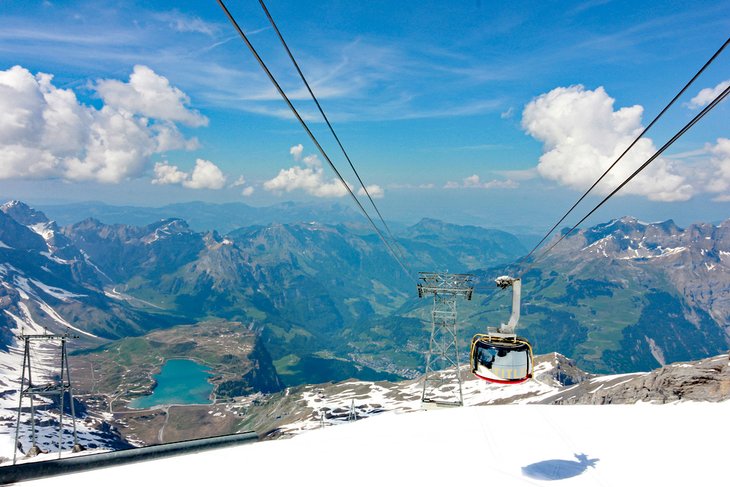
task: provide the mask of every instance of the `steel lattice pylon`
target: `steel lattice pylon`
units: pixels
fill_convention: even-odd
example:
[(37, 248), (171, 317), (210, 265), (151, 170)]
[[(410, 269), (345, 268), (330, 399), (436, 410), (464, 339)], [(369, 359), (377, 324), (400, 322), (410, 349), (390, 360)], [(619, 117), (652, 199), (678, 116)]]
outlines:
[[(24, 341), (24, 355), (21, 380), (19, 391), (19, 400), (15, 436), (15, 446), (12, 464), (16, 464), (22, 410), (23, 398), (28, 397), (30, 401), (31, 448), (28, 454), (32, 456), (42, 452), (37, 444), (35, 404), (33, 400), (37, 397), (59, 396), (59, 413), (58, 452), (60, 459), (63, 446), (64, 423), (63, 425), (65, 396), (68, 395), (73, 429), (73, 451), (77, 452), (82, 449), (78, 442), (74, 404), (66, 344), (68, 338), (79, 338), (68, 334), (58, 335), (42, 334), (27, 335), (23, 334), (19, 337)], [(42, 385), (36, 385), (32, 378), (31, 349), (31, 341), (61, 341), (60, 360), (60, 375), (58, 381)]]
[[(433, 403), (442, 405), (459, 406), (463, 405), (462, 382), (461, 383), (458, 343), (456, 331), (457, 313), (457, 298), (462, 297), (470, 300), (473, 292), (472, 275), (465, 274), (432, 273), (420, 272), (419, 277), (423, 282), (417, 285), (419, 298), (423, 298), (426, 294), (433, 294), (432, 323), (422, 394), (422, 403)], [(453, 400), (444, 397), (444, 385), (458, 385), (458, 389), (453, 391)]]

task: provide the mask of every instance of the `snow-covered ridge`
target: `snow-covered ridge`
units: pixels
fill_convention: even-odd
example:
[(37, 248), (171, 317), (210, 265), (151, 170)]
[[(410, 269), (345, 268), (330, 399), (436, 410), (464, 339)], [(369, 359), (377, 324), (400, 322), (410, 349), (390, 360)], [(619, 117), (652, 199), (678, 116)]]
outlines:
[(718, 232), (719, 228), (708, 225), (693, 225), (685, 230), (680, 229), (671, 221), (656, 223), (645, 223), (632, 218), (623, 217), (579, 232), (575, 237), (580, 234), (587, 240), (587, 244), (582, 247), (580, 251), (608, 258), (624, 260), (642, 260), (673, 257), (686, 252), (698, 252), (705, 257), (712, 250), (722, 257), (730, 250), (730, 242), (725, 241), (722, 234)]
[(30, 229), (42, 237), (47, 243), (55, 237), (54, 222), (42, 222), (37, 224), (27, 225)]
[(184, 233), (180, 231), (180, 227), (187, 229), (187, 225), (183, 220), (177, 219), (170, 219), (169, 221), (163, 220), (164, 223), (160, 226), (154, 229), (152, 233), (142, 238), (142, 242), (146, 244), (151, 244), (159, 240), (167, 238), (171, 236), (180, 235)]
[[(65, 329), (71, 329), (90, 338), (98, 338), (97, 336), (73, 325), (66, 320), (43, 299), (41, 292), (63, 302), (67, 302), (86, 297), (86, 295), (71, 292), (64, 289), (48, 285), (36, 279), (26, 277), (17, 269), (10, 264), (0, 264), (0, 283), (7, 289), (16, 291), (21, 300), (15, 304), (25, 311), (24, 321), (40, 330), (45, 329), (33, 320), (28, 304), (32, 305), (47, 315), (51, 320)], [(11, 313), (6, 308), (5, 313)]]
[(88, 295), (75, 293), (56, 287), (48, 286), (40, 281), (33, 279), (29, 279), (29, 281), (39, 288), (45, 293), (54, 297), (62, 301), (67, 302), (75, 298), (85, 297)]
[(0, 206), (0, 210), (5, 211), (24, 204), (17, 200), (10, 200), (5, 203), (1, 205)]
[(39, 297), (37, 292), (33, 286), (51, 296), (62, 301), (67, 302), (76, 298), (86, 297), (86, 295), (74, 293), (60, 288), (47, 285), (40, 281), (32, 278), (27, 278), (21, 275), (15, 275), (13, 281), (18, 288), (28, 294)]

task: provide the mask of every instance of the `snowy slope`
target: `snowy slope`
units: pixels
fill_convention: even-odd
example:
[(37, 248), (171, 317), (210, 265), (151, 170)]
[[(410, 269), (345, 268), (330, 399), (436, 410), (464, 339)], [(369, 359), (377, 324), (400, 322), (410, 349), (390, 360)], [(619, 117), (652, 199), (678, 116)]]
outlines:
[[(19, 395), (18, 391), (23, 367), (24, 342), (18, 339), (8, 346), (8, 353), (0, 352), (0, 463), (6, 464), (13, 456)], [(34, 341), (31, 345), (32, 372), (34, 385), (56, 384), (60, 360), (60, 342)], [(83, 414), (84, 418), (77, 416), (76, 425), (79, 443), (92, 448), (118, 448), (126, 445), (115, 433), (108, 430), (102, 431), (103, 416)], [(35, 397), (38, 445), (45, 451), (58, 452), (58, 407), (51, 407), (52, 402), (47, 398)], [(20, 458), (31, 448), (30, 433), (30, 400), (27, 396), (23, 402), (23, 413), (20, 426), (20, 442), (22, 447), (18, 454)], [(16, 324), (13, 334), (19, 337), (21, 330), (26, 334), (43, 334), (45, 330), (33, 320), (26, 308), (20, 308), (24, 310), (23, 317), (12, 316)], [(67, 410), (64, 420), (64, 450), (70, 450), (73, 445), (71, 432), (73, 424)], [(36, 459), (48, 459), (48, 456), (42, 455)], [(83, 415), (78, 410), (76, 415)]]
[[(48, 325), (57, 325), (50, 331), (75, 332), (90, 338), (95, 336), (70, 324), (46, 301), (47, 295), (60, 302), (67, 302), (82, 296), (58, 287), (50, 286), (38, 280), (24, 277), (22, 273), (8, 264), (0, 264), (0, 317), (0, 326), (6, 337), (0, 350), (0, 464), (13, 457), (20, 383), (23, 365), (24, 343), (19, 337), (23, 334), (46, 334)], [(31, 341), (33, 384), (38, 386), (57, 382), (60, 364), (60, 341)], [(47, 398), (36, 398), (38, 444), (43, 450), (58, 451), (58, 408), (51, 408), (52, 401)], [(100, 431), (103, 418), (94, 418), (85, 414), (85, 418), (77, 418), (77, 431), (80, 444), (96, 447), (113, 446), (119, 447), (124, 444), (114, 433)], [(30, 399), (26, 397), (23, 404), (24, 410), (20, 427), (21, 455), (30, 449)], [(70, 433), (72, 426), (71, 421), (67, 415), (64, 419), (64, 428)], [(64, 435), (65, 449), (72, 446), (71, 435)], [(81, 416), (84, 411), (77, 411)]]
[[(299, 386), (265, 398), (258, 398), (248, 405), (230, 405), (232, 409), (243, 407), (246, 420), (244, 427), (268, 438), (296, 435), (306, 431), (319, 428), (321, 424), (336, 424), (348, 421), (348, 417), (354, 413), (359, 420), (389, 411), (407, 412), (421, 409), (422, 378), (397, 382), (380, 381), (376, 382), (352, 380), (334, 383)], [(555, 379), (561, 371), (561, 380), (570, 385), (580, 380), (587, 380), (590, 375), (578, 369), (572, 370), (573, 376), (567, 376), (566, 371), (570, 369), (572, 361), (556, 353), (536, 357), (535, 379), (518, 385), (487, 384), (470, 373), (467, 364), (461, 368), (464, 405), (477, 405), (536, 402), (564, 390), (565, 386)], [(456, 385), (448, 383), (438, 391), (429, 390), (428, 397), (442, 401), (451, 402), (458, 399)], [(439, 373), (447, 373), (450, 382), (453, 378), (453, 368)]]
[(392, 412), (337, 427), (328, 427), (286, 440), (252, 444), (29, 482), (38, 486), (59, 484), (120, 486), (137, 485), (208, 485), (234, 481), (251, 485), (358, 486), (389, 485), (613, 486), (636, 485), (676, 486), (683, 485), (723, 485), (727, 477), (725, 442), (730, 432), (730, 401), (716, 403), (687, 402), (666, 405), (594, 406), (498, 405), (397, 413)]

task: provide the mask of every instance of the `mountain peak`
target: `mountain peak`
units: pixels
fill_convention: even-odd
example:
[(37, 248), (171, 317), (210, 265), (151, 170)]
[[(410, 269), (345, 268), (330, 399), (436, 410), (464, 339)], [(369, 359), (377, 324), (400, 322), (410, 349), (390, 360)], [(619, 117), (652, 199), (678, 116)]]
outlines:
[(141, 239), (148, 244), (159, 240), (181, 235), (189, 235), (194, 234), (185, 220), (178, 218), (168, 218), (149, 225), (144, 229), (149, 233)]
[(610, 229), (615, 231), (618, 228), (634, 227), (638, 227), (642, 228), (650, 225), (645, 222), (643, 222), (632, 216), (624, 216), (612, 219), (605, 223), (601, 223), (594, 226), (593, 229)]
[(623, 217), (611, 220), (605, 223), (598, 224), (580, 232), (586, 239), (588, 245), (592, 244), (607, 237), (626, 238), (639, 238), (647, 236), (654, 238), (660, 235), (670, 236), (678, 234), (682, 231), (671, 219), (663, 222), (649, 223), (643, 222), (632, 216), (623, 216)]
[(622, 216), (616, 221), (618, 221), (625, 224), (634, 224), (644, 226), (647, 224), (643, 222), (642, 222), (636, 218), (631, 216)]
[(19, 223), (26, 226), (39, 224), (40, 223), (49, 223), (49, 220), (43, 212), (34, 209), (21, 201), (15, 200), (11, 200), (0, 206), (0, 210), (12, 218)]
[(425, 217), (415, 224), (408, 228), (412, 231), (432, 231), (436, 230), (441, 231), (449, 227), (454, 226), (450, 224), (441, 220)]
[(149, 231), (163, 230), (169, 232), (182, 232), (186, 233), (191, 232), (188, 223), (184, 219), (178, 218), (165, 218), (151, 224), (147, 227)]
[(5, 203), (1, 206), (0, 207), (4, 213), (5, 209), (11, 208), (20, 205), (24, 205), (24, 203), (23, 203), (18, 200), (10, 200)]

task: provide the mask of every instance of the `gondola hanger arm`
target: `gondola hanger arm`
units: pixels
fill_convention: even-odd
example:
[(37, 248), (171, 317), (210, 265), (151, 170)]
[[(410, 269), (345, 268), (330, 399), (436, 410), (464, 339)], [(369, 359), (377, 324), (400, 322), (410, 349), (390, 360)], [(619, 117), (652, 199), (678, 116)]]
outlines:
[(508, 324), (502, 324), (499, 329), (499, 333), (514, 334), (520, 318), (521, 286), (521, 279), (507, 276), (500, 276), (494, 280), (498, 287), (505, 289), (508, 287), (512, 287), (513, 294), (512, 301), (512, 309)]

